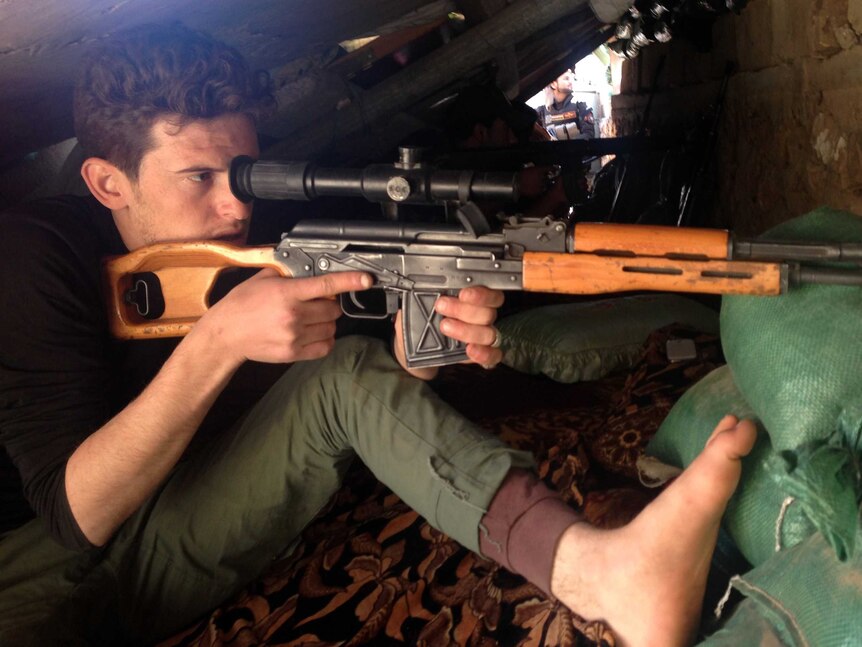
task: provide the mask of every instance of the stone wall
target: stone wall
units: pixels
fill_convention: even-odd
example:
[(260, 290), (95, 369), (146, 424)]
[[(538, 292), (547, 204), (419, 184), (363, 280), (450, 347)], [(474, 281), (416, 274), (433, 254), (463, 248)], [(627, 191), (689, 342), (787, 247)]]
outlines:
[(739, 15), (728, 14), (718, 19), (712, 29), (713, 46), (708, 53), (700, 52), (691, 41), (676, 40), (666, 45), (648, 47), (639, 57), (624, 64), (621, 94), (613, 99), (616, 132), (629, 133), (636, 131), (661, 57), (666, 54), (651, 112), (650, 125), (654, 129), (685, 127), (706, 110), (716, 99), (727, 61), (733, 64), (721, 115), (715, 159), (715, 198), (710, 203), (706, 221), (713, 225), (729, 227), (750, 235), (823, 204), (862, 214), (862, 0), (752, 0)]

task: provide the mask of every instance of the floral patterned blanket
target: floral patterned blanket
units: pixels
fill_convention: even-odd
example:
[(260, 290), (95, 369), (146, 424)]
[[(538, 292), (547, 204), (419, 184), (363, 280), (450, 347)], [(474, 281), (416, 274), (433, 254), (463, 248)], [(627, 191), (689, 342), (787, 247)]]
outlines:
[[(513, 645), (548, 646), (615, 645), (610, 627), (580, 618), (520, 577), (462, 547), (430, 526), (360, 465), (356, 465), (328, 506), (306, 530), (293, 553), (232, 599), (193, 626), (162, 643), (160, 647), (194, 646), (199, 647), (264, 645), (318, 646), (341, 645), (426, 645), (430, 647)], [(541, 477), (597, 526), (612, 527), (626, 523), (656, 494), (636, 481), (635, 461), (676, 400), (688, 387), (723, 362), (717, 338), (674, 326), (655, 332), (645, 344), (642, 358), (630, 371), (593, 382), (566, 385), (500, 368), (489, 372), (473, 366), (451, 367), (434, 388), (457, 408), (513, 446), (534, 452)], [(698, 358), (670, 364), (664, 351), (668, 338), (695, 338)]]

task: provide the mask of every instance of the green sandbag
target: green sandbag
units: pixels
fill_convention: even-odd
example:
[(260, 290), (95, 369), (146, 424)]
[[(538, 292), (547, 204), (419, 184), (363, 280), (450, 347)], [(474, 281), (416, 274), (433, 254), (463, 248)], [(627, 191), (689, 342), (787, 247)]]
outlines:
[[(793, 548), (779, 553), (745, 575), (734, 578), (731, 583), (745, 597), (724, 626), (701, 643), (700, 647), (719, 647), (743, 645), (778, 645), (788, 647), (845, 647), (862, 644), (862, 550), (850, 561), (842, 562), (838, 560), (829, 544), (822, 535), (816, 533)], [(857, 529), (857, 543), (861, 538)]]
[(770, 617), (769, 611), (761, 608), (753, 601), (747, 599), (740, 602), (721, 629), (708, 636), (704, 641), (697, 643), (697, 647), (741, 647), (746, 646), (769, 647), (791, 647), (798, 643), (783, 640), (780, 632), (775, 625), (779, 623), (779, 619)]
[(825, 442), (817, 441), (803, 445), (792, 451), (786, 451), (769, 456), (767, 467), (781, 489), (799, 503), (807, 516), (832, 546), (838, 559), (843, 561), (854, 554), (857, 524), (858, 493), (862, 491), (857, 461), (840, 436), (836, 436)]
[(731, 413), (740, 418), (751, 418), (758, 426), (758, 439), (753, 450), (742, 462), (743, 472), (740, 484), (729, 503), (723, 519), (723, 525), (741, 553), (753, 565), (763, 563), (775, 553), (776, 541), (781, 548), (792, 546), (817, 530), (798, 498), (788, 505), (784, 503), (790, 494), (774, 479), (771, 461), (775, 456), (768, 437), (748, 404), (735, 385), (729, 367), (723, 366), (713, 371), (689, 389), (675, 405), (647, 447), (646, 453), (666, 463), (684, 468), (699, 454), (716, 425), (725, 414)]
[(740, 418), (747, 418), (757, 421), (756, 415), (735, 384), (729, 367), (725, 365), (715, 369), (689, 388), (674, 406), (647, 447), (647, 453), (656, 457), (666, 463), (680, 467), (687, 466), (702, 450), (707, 440), (717, 424), (725, 414), (732, 414)]
[[(720, 322), (722, 345), (737, 385), (768, 430), (774, 448), (779, 450), (793, 449), (807, 442), (830, 439), (836, 431), (845, 438), (847, 445), (858, 453), (862, 446), (862, 288), (849, 286), (809, 285), (793, 288), (788, 294), (777, 297), (729, 296), (723, 297)], [(827, 240), (841, 242), (862, 242), (862, 218), (849, 213), (823, 208), (786, 222), (765, 233), (761, 238), (775, 240)]]

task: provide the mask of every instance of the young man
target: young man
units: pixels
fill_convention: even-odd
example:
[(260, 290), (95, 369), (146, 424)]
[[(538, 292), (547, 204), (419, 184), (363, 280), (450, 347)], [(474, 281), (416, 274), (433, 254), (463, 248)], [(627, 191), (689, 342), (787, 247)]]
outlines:
[[(369, 287), (369, 276), (358, 272), (294, 281), (264, 270), (236, 287), (206, 313), (183, 340), (118, 342), (109, 338), (100, 288), (100, 258), (157, 242), (215, 239), (242, 244), (248, 231), (250, 207), (231, 196), (227, 166), (236, 155), (258, 156), (254, 119), (271, 105), (271, 97), (235, 51), (199, 33), (173, 26), (141, 28), (107, 44), (88, 61), (76, 94), (76, 132), (89, 156), (80, 169), (93, 198), (59, 198), (19, 209), (0, 220), (0, 432), (4, 502), (0, 548), (0, 638), (6, 644), (149, 643), (180, 629), (261, 574), (272, 560), (284, 553), (337, 487), (354, 454), (436, 527), (529, 578), (582, 615), (608, 620), (626, 644), (683, 644), (694, 629), (721, 513), (740, 475), (739, 459), (753, 444), (753, 428), (730, 417), (722, 421), (702, 456), (627, 528), (604, 533), (587, 526), (529, 471), (531, 460), (478, 430), (434, 396), (424, 382), (402, 369), (383, 344), (357, 337), (333, 341), (338, 308), (329, 296)], [(438, 303), (445, 333), (464, 342), (471, 360), (490, 367), (501, 360), (492, 325), (501, 294), (473, 287)], [(247, 361), (295, 364), (240, 421), (227, 422), (219, 406)], [(401, 339), (394, 346), (401, 365)]]

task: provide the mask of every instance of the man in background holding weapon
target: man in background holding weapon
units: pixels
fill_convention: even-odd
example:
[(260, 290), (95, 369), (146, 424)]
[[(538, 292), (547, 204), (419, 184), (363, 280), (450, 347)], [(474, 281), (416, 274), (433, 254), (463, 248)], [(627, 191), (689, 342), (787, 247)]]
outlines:
[(539, 121), (554, 140), (570, 140), (582, 137), (587, 138), (595, 137), (595, 130), (594, 117), (590, 108), (583, 102), (574, 101), (574, 84), (575, 78), (573, 70), (566, 70), (545, 88), (546, 98), (545, 104), (539, 107), (538, 111)]
[[(339, 307), (330, 297), (372, 287), (372, 275), (358, 270), (289, 279), (268, 268), (233, 289), (201, 316), (181, 340), (112, 341), (103, 303), (101, 259), (158, 244), (210, 240), (241, 246), (245, 241), (252, 207), (230, 193), (229, 163), (239, 156), (259, 157), (254, 120), (272, 104), (271, 96), (235, 51), (203, 35), (176, 26), (135, 30), (105, 45), (89, 59), (76, 93), (76, 132), (88, 155), (81, 169), (93, 198), (57, 198), (3, 215), (0, 239), (0, 432), (4, 503), (0, 544), (0, 639), (13, 644), (84, 640), (105, 644), (151, 642), (176, 631), (248, 583), (285, 552), (337, 487), (354, 454), (435, 527), (521, 574), (581, 615), (608, 620), (625, 645), (677, 645), (692, 640), (721, 513), (740, 476), (740, 459), (755, 441), (753, 425), (726, 416), (696, 462), (626, 528), (603, 532), (586, 525), (530, 472), (531, 459), (482, 432), (436, 398), (420, 378), (432, 377), (435, 367), (407, 367), (400, 326), (395, 328), (395, 362), (384, 345), (360, 338), (333, 339)], [(436, 300), (440, 331), (460, 343), (469, 360), (491, 367), (502, 359), (493, 322), (501, 292), (476, 286)], [(232, 425), (218, 415), (219, 400), (248, 361), (295, 364), (243, 418)]]

